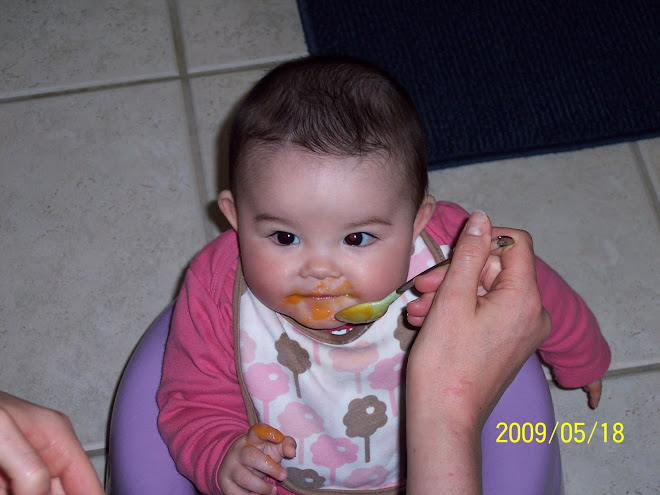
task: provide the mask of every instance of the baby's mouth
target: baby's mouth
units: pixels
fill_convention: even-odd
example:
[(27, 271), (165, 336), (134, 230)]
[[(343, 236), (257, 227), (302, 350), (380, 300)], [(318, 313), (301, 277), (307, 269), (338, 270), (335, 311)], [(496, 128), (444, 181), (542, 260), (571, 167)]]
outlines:
[(320, 324), (338, 323), (334, 316), (336, 312), (359, 301), (359, 296), (354, 294), (350, 282), (346, 281), (342, 281), (339, 285), (332, 286), (325, 282), (319, 282), (315, 287), (297, 291), (293, 294), (286, 296), (283, 300), (284, 305), (292, 310), (295, 308), (296, 318), (300, 323), (314, 328)]
[(337, 304), (341, 304), (340, 299), (348, 298), (352, 301), (356, 300), (356, 297), (350, 294), (345, 293), (337, 294), (321, 294), (317, 293), (305, 294), (297, 294), (292, 294), (284, 298), (284, 304), (294, 305), (305, 302), (309, 304), (320, 303), (329, 303), (333, 301), (337, 301)]
[(316, 291), (314, 293), (302, 294), (293, 294), (284, 298), (285, 305), (292, 306), (296, 306), (304, 311), (307, 315), (301, 323), (308, 324), (313, 322), (330, 321), (335, 322), (334, 314), (347, 305), (346, 298), (354, 302), (355, 297), (346, 293), (334, 294), (320, 293)]

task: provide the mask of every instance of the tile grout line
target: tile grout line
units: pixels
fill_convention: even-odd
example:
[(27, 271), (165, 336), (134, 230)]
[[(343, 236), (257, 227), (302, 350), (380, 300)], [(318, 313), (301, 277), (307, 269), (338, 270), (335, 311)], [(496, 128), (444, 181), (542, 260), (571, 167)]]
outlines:
[[(173, 74), (164, 74), (152, 76), (145, 76), (127, 77), (122, 79), (106, 82), (73, 84), (69, 86), (63, 87), (20, 92), (0, 97), (0, 103), (12, 103), (29, 100), (87, 93), (112, 89), (124, 88), (146, 84), (153, 84), (182, 80), (182, 75), (177, 72)], [(185, 76), (189, 79), (195, 79), (201, 77), (218, 76), (228, 74), (234, 74), (254, 70), (269, 69), (281, 63), (304, 56), (304, 53), (290, 54), (249, 60), (244, 62), (231, 62), (206, 68), (190, 69), (186, 68)]]
[(85, 452), (88, 458), (91, 458), (107, 454), (105, 445), (103, 447), (92, 449), (86, 449)]
[[(604, 379), (619, 377), (638, 375), (647, 373), (660, 371), (660, 363), (649, 363), (645, 364), (614, 369), (608, 369), (602, 377)], [(553, 377), (546, 375), (546, 383), (558, 386)], [(544, 364), (544, 371), (547, 369)]]
[[(0, 96), (0, 104), (19, 102), (29, 100), (94, 92), (99, 91), (182, 80), (182, 76), (177, 73), (170, 75), (128, 77), (122, 80), (104, 82), (81, 84), (65, 87), (46, 89)], [(245, 72), (254, 70), (269, 69), (280, 63), (297, 58), (305, 54), (292, 54), (288, 55), (278, 56), (250, 60), (243, 62), (232, 62), (208, 68), (191, 69), (186, 72), (187, 78), (191, 80), (197, 78), (230, 74)]]
[(604, 378), (607, 378), (624, 376), (640, 374), (650, 372), (655, 372), (660, 371), (660, 363), (651, 363), (635, 366), (631, 366), (622, 368), (612, 369), (609, 370), (605, 373)]
[(91, 458), (107, 454), (107, 445), (105, 441), (99, 442), (90, 442), (83, 445), (83, 449), (87, 457)]
[(204, 215), (203, 223), (205, 238), (209, 241), (214, 238), (209, 220), (206, 214), (207, 208), (206, 202), (209, 195), (204, 174), (196, 115), (195, 115), (192, 92), (186, 63), (182, 29), (176, 0), (168, 0), (168, 9), (176, 60), (180, 81), (189, 141), (189, 145), (192, 161), (193, 171), (197, 188), (198, 202)]
[(634, 141), (630, 143), (630, 147), (637, 163), (637, 166), (641, 176), (645, 187), (649, 195), (651, 202), (656, 214), (656, 220), (660, 226), (660, 200), (658, 196), (659, 192), (649, 170), (650, 164), (647, 163), (640, 149), (638, 141)]
[(259, 59), (253, 59), (242, 62), (233, 61), (228, 63), (215, 65), (211, 67), (192, 69), (188, 72), (191, 78), (235, 73), (263, 69), (268, 69), (273, 68), (281, 63), (296, 59), (305, 56), (306, 53), (297, 53), (267, 57)]
[(144, 77), (126, 78), (125, 80), (83, 85), (73, 85), (69, 87), (56, 89), (46, 89), (42, 91), (29, 92), (6, 96), (0, 96), (0, 104), (5, 103), (11, 103), (37, 99), (76, 94), (81, 94), (93, 92), (141, 85), (175, 81), (181, 79), (178, 74)]

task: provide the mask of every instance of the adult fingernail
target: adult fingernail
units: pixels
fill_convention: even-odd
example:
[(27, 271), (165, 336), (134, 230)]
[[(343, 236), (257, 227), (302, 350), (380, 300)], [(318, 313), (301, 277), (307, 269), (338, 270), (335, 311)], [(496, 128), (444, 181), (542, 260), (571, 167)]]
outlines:
[(480, 236), (484, 234), (487, 224), (489, 220), (487, 215), (483, 211), (479, 210), (475, 210), (470, 217), (467, 222), (465, 228), (465, 232), (470, 235)]

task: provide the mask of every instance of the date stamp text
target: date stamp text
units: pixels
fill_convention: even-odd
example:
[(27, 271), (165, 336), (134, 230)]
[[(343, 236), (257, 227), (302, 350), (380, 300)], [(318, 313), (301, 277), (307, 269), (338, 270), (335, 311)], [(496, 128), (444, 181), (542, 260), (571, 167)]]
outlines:
[(509, 423), (501, 422), (496, 425), (496, 430), (501, 430), (495, 443), (517, 443), (521, 442), (528, 443), (551, 443), (555, 437), (563, 443), (576, 443), (580, 444), (585, 442), (589, 445), (598, 430), (598, 438), (602, 429), (602, 439), (604, 443), (611, 441), (618, 444), (624, 442), (624, 424), (617, 422), (612, 424), (605, 422), (594, 422), (593, 426), (580, 422), (557, 422), (553, 425), (547, 425), (541, 422), (533, 424), (528, 422), (522, 424), (515, 422)]

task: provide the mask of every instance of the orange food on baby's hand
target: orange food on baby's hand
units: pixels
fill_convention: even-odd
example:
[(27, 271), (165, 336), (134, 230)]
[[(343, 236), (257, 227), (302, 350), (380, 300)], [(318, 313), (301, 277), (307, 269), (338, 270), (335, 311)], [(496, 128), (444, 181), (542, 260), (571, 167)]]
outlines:
[(285, 437), (280, 431), (268, 425), (259, 423), (254, 425), (249, 430), (254, 433), (260, 440), (278, 444), (284, 441)]

